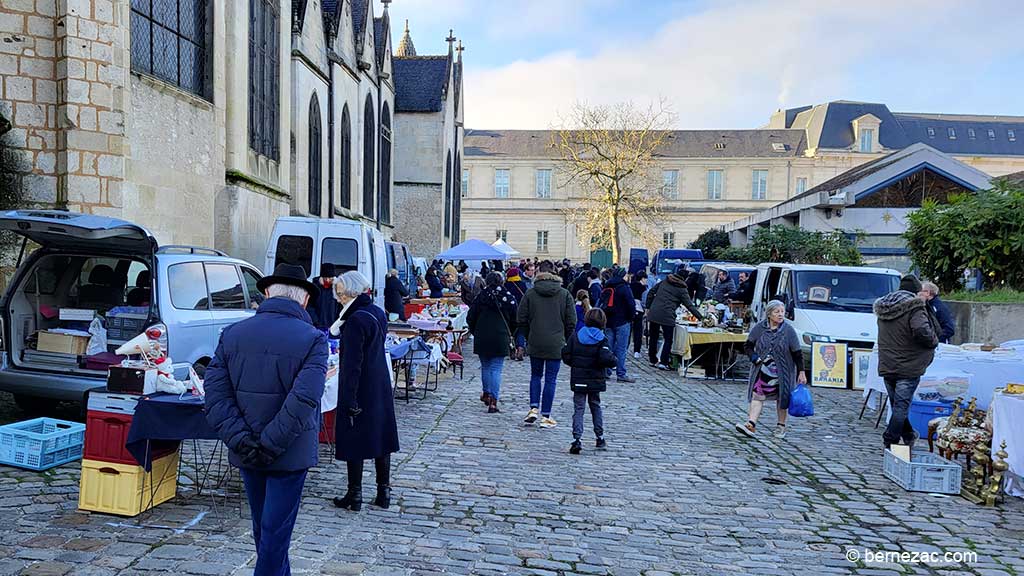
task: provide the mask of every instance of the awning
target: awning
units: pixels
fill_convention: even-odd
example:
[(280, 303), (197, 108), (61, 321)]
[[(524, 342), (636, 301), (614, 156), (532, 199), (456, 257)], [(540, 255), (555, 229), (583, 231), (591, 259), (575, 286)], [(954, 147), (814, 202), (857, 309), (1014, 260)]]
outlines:
[(491, 246), (505, 253), (507, 257), (512, 257), (519, 256), (520, 252), (516, 250), (503, 240), (498, 238)]
[(475, 239), (470, 239), (437, 255), (439, 259), (452, 261), (463, 260), (505, 260), (507, 257), (506, 253), (492, 246), (481, 240)]

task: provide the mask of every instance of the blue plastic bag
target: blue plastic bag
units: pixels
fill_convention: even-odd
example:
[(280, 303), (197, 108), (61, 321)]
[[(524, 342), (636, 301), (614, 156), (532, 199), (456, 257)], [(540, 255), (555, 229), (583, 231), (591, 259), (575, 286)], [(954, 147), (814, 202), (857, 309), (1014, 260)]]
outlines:
[(808, 417), (814, 415), (813, 403), (811, 394), (807, 386), (803, 384), (798, 384), (791, 394), (788, 412), (791, 417)]

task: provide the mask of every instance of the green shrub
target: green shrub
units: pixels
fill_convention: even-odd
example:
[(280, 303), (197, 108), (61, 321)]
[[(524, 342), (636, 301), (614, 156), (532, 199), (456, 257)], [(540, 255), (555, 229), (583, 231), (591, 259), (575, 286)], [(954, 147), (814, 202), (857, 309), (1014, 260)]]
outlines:
[(848, 233), (837, 231), (830, 232), (812, 231), (790, 226), (773, 226), (755, 232), (749, 246), (741, 248), (733, 247), (718, 251), (718, 257), (723, 260), (739, 262), (753, 265), (768, 262), (858, 266), (864, 264), (861, 255)]
[(981, 270), (988, 286), (1024, 290), (1024, 187), (1000, 179), (991, 190), (953, 196), (947, 205), (926, 201), (922, 207), (909, 215), (907, 230), (904, 235), (912, 260), (924, 277), (930, 278), (946, 292), (958, 289), (965, 270), (971, 268)]
[(941, 299), (948, 301), (982, 302), (983, 303), (1024, 303), (1024, 291), (1019, 291), (1005, 288), (1003, 289), (980, 291), (959, 291), (946, 294), (942, 294)]
[(721, 258), (720, 254), (722, 250), (730, 248), (729, 234), (720, 228), (710, 228), (697, 237), (694, 241), (689, 244), (689, 248), (694, 249), (700, 249), (707, 260), (716, 260)]

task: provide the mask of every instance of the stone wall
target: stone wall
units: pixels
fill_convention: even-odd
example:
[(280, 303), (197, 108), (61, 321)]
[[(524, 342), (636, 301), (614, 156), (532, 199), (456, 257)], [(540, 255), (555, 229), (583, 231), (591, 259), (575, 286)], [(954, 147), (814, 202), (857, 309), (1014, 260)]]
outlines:
[(952, 343), (959, 344), (967, 342), (999, 344), (1006, 341), (1024, 339), (1024, 304), (1004, 303), (981, 303), (946, 301), (954, 317), (956, 324), (956, 331)]
[(249, 262), (259, 269), (263, 271), (267, 246), (276, 218), (289, 215), (289, 204), (287, 198), (278, 199), (237, 185), (226, 185), (216, 196), (216, 212), (217, 216), (214, 229), (214, 246), (232, 256)]
[(407, 245), (414, 256), (432, 259), (442, 251), (439, 222), (442, 214), (443, 200), (443, 190), (440, 184), (428, 184), (420, 185), (404, 183), (396, 184), (394, 190), (394, 217), (397, 224), (392, 234), (392, 239)]

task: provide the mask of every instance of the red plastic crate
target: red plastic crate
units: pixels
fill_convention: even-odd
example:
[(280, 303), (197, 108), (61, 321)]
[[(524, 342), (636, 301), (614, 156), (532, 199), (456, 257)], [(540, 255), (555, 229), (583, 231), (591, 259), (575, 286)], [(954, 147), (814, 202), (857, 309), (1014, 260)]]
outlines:
[[(138, 464), (125, 447), (133, 416), (118, 413), (89, 410), (87, 414), (84, 454), (85, 459), (122, 464), (133, 465)], [(162, 457), (175, 451), (173, 447), (153, 448), (153, 460)]]
[(328, 412), (322, 413), (322, 422), (319, 434), (319, 442), (324, 444), (329, 443), (335, 443), (335, 422), (336, 410), (332, 410)]
[(414, 314), (421, 312), (425, 309), (425, 304), (406, 304), (404, 308), (405, 316), (406, 318), (410, 318)]

